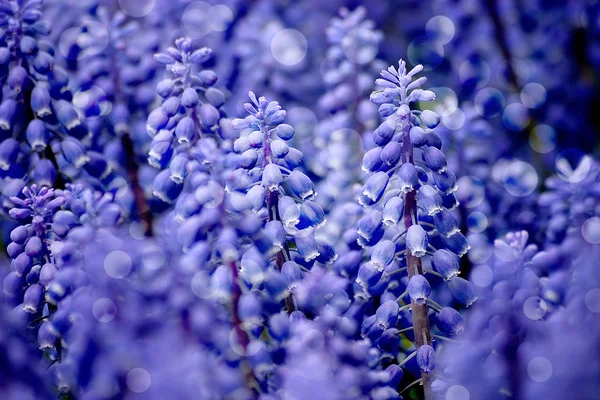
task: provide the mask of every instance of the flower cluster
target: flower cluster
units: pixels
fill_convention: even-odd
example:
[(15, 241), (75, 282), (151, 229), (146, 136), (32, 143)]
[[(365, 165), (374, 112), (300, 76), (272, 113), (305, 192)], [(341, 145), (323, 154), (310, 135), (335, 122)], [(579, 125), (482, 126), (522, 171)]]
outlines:
[(600, 193), (597, 155), (598, 55), (598, 6), (584, 0), (527, 2), (447, 0), (363, 1), (346, 1), (141, 0), (0, 0), (0, 247), (0, 399), (44, 399), (299, 399), (447, 400), (596, 398), (599, 388), (600, 284), (596, 263), (600, 254)]
[(224, 104), (225, 100), (223, 92), (213, 87), (219, 77), (211, 70), (205, 69), (196, 72), (195, 67), (204, 63), (211, 57), (211, 50), (207, 48), (195, 48), (190, 38), (181, 38), (176, 40), (175, 47), (169, 47), (166, 53), (155, 54), (156, 61), (165, 65), (172, 78), (164, 79), (157, 84), (157, 92), (162, 99), (162, 106), (149, 113), (146, 125), (148, 133), (153, 139), (148, 153), (148, 164), (163, 171), (156, 176), (154, 183), (154, 194), (166, 203), (174, 201), (183, 188), (182, 184), (188, 173), (187, 166), (189, 149), (205, 136), (217, 140), (226, 136), (229, 126), (222, 126), (223, 122), (218, 108)]
[[(394, 358), (399, 349), (393, 338), (412, 329), (416, 349), (402, 361), (402, 366), (415, 356), (421, 372), (426, 392), (430, 390), (428, 379), (435, 366), (435, 355), (430, 327), (429, 309), (437, 310), (445, 332), (454, 333), (462, 320), (457, 312), (449, 308), (443, 308), (431, 298), (432, 288), (426, 274), (446, 280), (455, 299), (467, 307), (473, 304), (477, 297), (470, 282), (459, 276), (459, 258), (467, 252), (469, 245), (459, 229), (457, 219), (452, 211), (458, 203), (454, 194), (456, 187), (456, 177), (447, 167), (446, 159), (441, 150), (441, 139), (433, 130), (440, 122), (439, 115), (429, 110), (411, 110), (410, 104), (435, 100), (434, 92), (421, 89), (427, 78), (412, 79), (424, 68), (419, 65), (407, 72), (405, 61), (399, 60), (398, 69), (392, 66), (382, 72), (376, 83), (384, 89), (373, 92), (370, 100), (379, 106), (379, 113), (385, 119), (373, 133), (374, 148), (368, 151), (363, 158), (363, 168), (369, 175), (360, 193), (359, 202), (369, 208), (358, 223), (358, 243), (369, 250), (370, 260), (359, 267), (356, 279), (363, 295), (368, 298), (376, 296), (382, 303), (363, 323), (362, 333), (383, 350), (391, 351)], [(410, 307), (411, 316), (400, 313)], [(404, 272), (408, 280), (401, 279)]]

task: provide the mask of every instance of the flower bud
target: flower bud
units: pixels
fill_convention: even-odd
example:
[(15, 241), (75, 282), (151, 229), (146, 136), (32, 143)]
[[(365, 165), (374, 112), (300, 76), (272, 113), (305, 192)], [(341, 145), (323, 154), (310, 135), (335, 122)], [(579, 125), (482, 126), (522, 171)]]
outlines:
[(198, 75), (199, 78), (202, 83), (207, 86), (211, 86), (215, 84), (217, 82), (218, 78), (218, 77), (214, 71), (210, 70), (202, 70)]
[(406, 235), (406, 245), (412, 255), (416, 257), (421, 257), (425, 255), (427, 250), (428, 244), (428, 236), (424, 229), (419, 225), (411, 225), (408, 229)]
[(185, 116), (177, 124), (175, 131), (175, 135), (177, 139), (179, 144), (190, 143), (193, 139), (195, 135), (195, 128), (193, 120), (189, 117)]
[(49, 139), (49, 135), (45, 125), (41, 120), (36, 119), (30, 122), (26, 130), (26, 137), (27, 141), (31, 147), (34, 151), (39, 152), (45, 150)]
[(315, 228), (319, 227), (325, 223), (325, 212), (315, 201), (307, 200), (300, 205), (300, 221), (297, 227), (300, 229), (303, 229), (310, 226)]
[(28, 256), (33, 257), (39, 257), (41, 254), (43, 249), (43, 245), (41, 239), (37, 236), (32, 236), (27, 242), (25, 246), (25, 252)]
[(213, 106), (209, 104), (204, 104), (200, 106), (199, 113), (200, 122), (205, 129), (210, 129), (214, 126), (218, 124), (220, 116), (218, 110)]
[(39, 284), (34, 284), (29, 286), (25, 292), (23, 300), (23, 310), (28, 313), (34, 314), (40, 311), (42, 305), (44, 293), (43, 289)]
[(442, 240), (445, 246), (451, 251), (461, 257), (466, 254), (471, 247), (468, 242), (464, 235), (460, 232), (456, 232), (456, 233), (450, 236), (442, 236)]
[(459, 259), (455, 254), (450, 251), (446, 249), (441, 249), (434, 252), (432, 259), (432, 265), (436, 271), (442, 275), (445, 280), (450, 280), (457, 276), (459, 272)]
[(293, 127), (287, 124), (279, 124), (275, 130), (276, 135), (283, 140), (289, 141), (293, 137), (295, 132)]
[(477, 299), (474, 288), (472, 283), (460, 277), (456, 277), (450, 281), (448, 286), (454, 298), (460, 303), (468, 307), (472, 305)]
[(44, 118), (52, 114), (51, 97), (49, 92), (46, 87), (40, 86), (42, 85), (37, 85), (33, 90), (31, 96), (30, 104), (32, 109), (38, 118)]
[(421, 113), (420, 118), (421, 120), (428, 128), (433, 129), (438, 126), (440, 122), (440, 118), (438, 114), (432, 111), (428, 110), (425, 110)]
[(308, 262), (318, 257), (320, 254), (317, 248), (317, 244), (314, 235), (314, 230), (311, 228), (307, 228), (309, 229), (302, 230), (297, 233), (294, 239), (295, 239), (296, 247), (300, 255)]
[(403, 163), (400, 168), (397, 174), (398, 178), (398, 183), (399, 187), (402, 192), (407, 193), (415, 189), (419, 184), (417, 171), (414, 165), (410, 163)]
[(283, 177), (280, 168), (275, 164), (267, 164), (263, 170), (262, 179), (262, 185), (271, 191), (277, 191), (283, 181)]
[(157, 93), (160, 97), (165, 98), (169, 97), (172, 93), (175, 86), (175, 84), (173, 80), (169, 79), (162, 79), (157, 85), (156, 89)]
[(367, 213), (359, 220), (358, 225), (358, 234), (365, 239), (369, 240), (382, 225), (382, 220), (383, 216), (382, 213), (376, 210)]
[(437, 188), (442, 192), (448, 194), (457, 191), (456, 179), (456, 175), (448, 169), (440, 173), (433, 173), (434, 182)]
[(362, 205), (372, 205), (376, 203), (380, 200), (384, 193), (389, 181), (389, 177), (387, 173), (383, 172), (377, 172), (369, 177), (367, 181), (363, 187), (361, 192), (363, 196), (367, 198), (365, 203), (361, 202)]
[(51, 161), (47, 159), (40, 159), (36, 164), (32, 173), (32, 178), (35, 183), (41, 186), (53, 186), (55, 182), (57, 173), (55, 167)]
[(411, 277), (409, 281), (408, 288), (408, 293), (412, 301), (417, 304), (425, 304), (427, 300), (431, 293), (431, 288), (429, 282), (423, 275), (417, 274)]
[(416, 359), (417, 359), (417, 363), (422, 371), (427, 374), (433, 371), (435, 367), (435, 352), (433, 348), (429, 345), (424, 345), (420, 346), (417, 350)]
[(428, 146), (423, 152), (423, 159), (425, 163), (433, 172), (438, 173), (444, 172), (447, 168), (447, 163), (445, 155), (436, 147)]
[(381, 153), (382, 149), (379, 147), (375, 147), (364, 154), (362, 162), (362, 170), (366, 172), (374, 172), (378, 170), (382, 166)]
[(294, 194), (303, 200), (312, 198), (316, 195), (314, 185), (310, 178), (303, 173), (295, 169), (289, 176), (288, 182)]
[(434, 215), (434, 223), (439, 233), (446, 237), (451, 236), (459, 232), (458, 221), (454, 213), (449, 210), (443, 207), (439, 212)]
[(391, 167), (395, 166), (400, 160), (402, 154), (402, 150), (400, 145), (397, 141), (392, 141), (386, 145), (382, 150), (380, 156), (381, 160), (386, 164)]
[(18, 244), (24, 244), (26, 240), (29, 236), (29, 230), (24, 226), (18, 226), (12, 230), (10, 234), (10, 239), (14, 242)]
[(384, 207), (383, 212), (383, 223), (387, 226), (395, 225), (399, 223), (403, 215), (404, 208), (404, 204), (403, 197), (399, 196), (396, 196), (387, 201)]
[(12, 165), (16, 163), (20, 150), (19, 142), (12, 138), (8, 138), (0, 142), (0, 169), (4, 170), (8, 170)]
[(449, 336), (454, 336), (459, 334), (464, 331), (464, 320), (460, 313), (454, 309), (450, 307), (445, 307), (437, 314), (437, 327), (445, 334)]
[(317, 246), (317, 250), (319, 254), (316, 259), (319, 263), (327, 266), (334, 262), (338, 256), (334, 247), (333, 244), (323, 239), (316, 239)]
[(292, 170), (298, 167), (302, 164), (303, 158), (303, 153), (297, 149), (290, 146), (288, 154), (286, 155), (284, 159), (288, 169)]
[(408, 100), (411, 102), (428, 102), (432, 101), (436, 99), (436, 96), (434, 92), (430, 90), (414, 89), (410, 94)]
[(356, 281), (362, 288), (366, 290), (374, 286), (379, 282), (381, 278), (383, 273), (383, 269), (378, 269), (376, 265), (372, 262), (368, 262), (361, 265), (358, 271)]
[(163, 170), (155, 177), (153, 185), (153, 194), (160, 199), (166, 203), (172, 203), (179, 195), (183, 189), (183, 185), (175, 182), (170, 178), (170, 170)]
[(146, 127), (149, 134), (152, 137), (160, 130), (166, 127), (170, 119), (162, 112), (162, 110), (157, 108), (150, 113), (147, 119)]
[(381, 270), (386, 266), (392, 262), (395, 256), (396, 248), (395, 244), (389, 240), (384, 240), (376, 244), (370, 257), (372, 262)]
[(161, 111), (169, 118), (174, 116), (178, 113), (181, 103), (179, 98), (175, 96), (171, 97), (170, 97), (163, 102), (161, 107)]
[(398, 320), (399, 312), (399, 306), (397, 302), (393, 300), (388, 300), (382, 304), (377, 308), (376, 315), (377, 323), (385, 329), (395, 326)]
[(422, 185), (418, 192), (417, 199), (418, 206), (425, 211), (427, 215), (432, 216), (438, 213), (442, 210), (442, 200), (440, 196), (435, 188), (429, 185)]
[(428, 134), (423, 131), (423, 129), (417, 126), (413, 126), (415, 127), (412, 127), (409, 133), (410, 139), (411, 144), (416, 147), (421, 147), (427, 144), (427, 138)]

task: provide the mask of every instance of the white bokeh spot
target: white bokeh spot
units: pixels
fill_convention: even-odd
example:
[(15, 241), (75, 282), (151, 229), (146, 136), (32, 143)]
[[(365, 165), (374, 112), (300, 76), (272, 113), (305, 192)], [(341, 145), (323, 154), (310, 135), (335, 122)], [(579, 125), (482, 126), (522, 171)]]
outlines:
[(122, 11), (126, 14), (132, 17), (136, 18), (143, 17), (149, 14), (154, 8), (156, 4), (156, 0), (118, 0), (119, 5)]
[(293, 29), (283, 29), (275, 34), (271, 42), (271, 52), (276, 61), (285, 66), (292, 66), (301, 62), (305, 57), (307, 52), (308, 44), (306, 39), (302, 33)]
[(102, 323), (107, 323), (111, 321), (116, 317), (117, 311), (117, 307), (115, 303), (111, 299), (107, 298), (100, 298), (93, 303), (92, 309), (92, 313), (95, 319)]
[(144, 393), (150, 387), (151, 383), (151, 375), (145, 368), (137, 367), (132, 369), (127, 373), (126, 380), (127, 385), (130, 390), (135, 393)]
[(552, 375), (553, 368), (551, 362), (547, 358), (543, 357), (535, 357), (528, 363), (527, 368), (527, 372), (530, 379), (536, 382), (541, 383), (546, 382)]
[(115, 250), (110, 253), (105, 257), (104, 262), (104, 269), (107, 274), (113, 278), (118, 279), (124, 278), (129, 274), (132, 268), (132, 261), (129, 255), (125, 252), (121, 250)]

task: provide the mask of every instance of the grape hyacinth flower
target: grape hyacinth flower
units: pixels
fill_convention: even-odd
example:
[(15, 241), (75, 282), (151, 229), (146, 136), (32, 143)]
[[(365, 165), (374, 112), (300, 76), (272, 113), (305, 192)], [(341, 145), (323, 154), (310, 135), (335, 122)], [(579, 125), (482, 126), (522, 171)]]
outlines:
[(212, 50), (206, 47), (197, 48), (190, 38), (180, 38), (175, 41), (175, 47), (169, 47), (166, 53), (155, 54), (155, 61), (166, 65), (166, 69), (170, 76), (159, 82), (156, 91), (162, 99), (162, 106), (153, 110), (148, 116), (146, 125), (148, 134), (152, 137), (148, 158), (149, 164), (162, 171), (154, 179), (154, 194), (167, 204), (173, 202), (182, 190), (182, 185), (188, 173), (189, 152), (191, 147), (204, 137), (210, 137), (219, 140), (224, 139), (231, 130), (228, 120), (222, 118), (219, 108), (224, 104), (225, 100), (223, 92), (213, 87), (218, 78), (214, 71), (207, 69), (196, 70), (196, 67), (206, 62), (211, 56)]
[[(409, 294), (416, 351), (405, 359), (404, 364), (416, 354), (426, 399), (432, 398), (430, 375), (434, 367), (433, 342), (429, 319), (429, 310), (441, 311), (440, 306), (430, 298), (431, 288), (426, 274), (436, 275), (448, 280), (450, 289), (456, 300), (469, 307), (476, 299), (472, 284), (458, 276), (458, 258), (464, 255), (469, 248), (465, 238), (459, 230), (457, 219), (451, 210), (456, 207), (457, 201), (453, 191), (455, 187), (447, 188), (442, 177), (453, 174), (447, 169), (446, 158), (441, 150), (441, 139), (433, 130), (441, 120), (433, 111), (411, 110), (411, 105), (418, 103), (422, 104), (435, 99), (435, 92), (419, 88), (427, 81), (424, 77), (413, 79), (424, 68), (418, 65), (408, 72), (404, 61), (400, 60), (398, 68), (391, 67), (381, 72), (381, 78), (375, 82), (382, 88), (371, 95), (371, 101), (379, 106), (380, 115), (385, 119), (373, 133), (373, 140), (377, 146), (366, 153), (363, 160), (363, 167), (369, 174), (358, 201), (368, 209), (358, 225), (358, 243), (365, 248), (373, 248), (370, 263), (363, 264), (360, 268), (357, 281), (367, 296), (376, 295), (383, 292), (378, 287), (383, 283), (385, 289), (391, 270), (382, 274), (376, 269), (366, 275), (371, 263), (377, 260), (380, 246), (386, 242), (392, 250), (393, 258), (385, 259), (390, 265), (395, 257), (402, 267), (397, 272), (406, 270), (409, 280), (406, 292), (397, 298), (403, 304), (405, 295)], [(430, 263), (434, 264), (436, 271), (426, 268)], [(386, 271), (387, 265), (378, 266), (379, 271)]]
[[(233, 120), (234, 128), (245, 130), (249, 128), (251, 132), (246, 136), (242, 136), (234, 142), (234, 149), (240, 156), (239, 167), (258, 177), (245, 194), (252, 206), (254, 211), (267, 217), (266, 233), (277, 239), (276, 263), (277, 269), (281, 271), (286, 262), (293, 262), (289, 241), (292, 242), (302, 264), (309, 266), (316, 262), (327, 265), (333, 262), (337, 256), (332, 244), (317, 237), (315, 230), (325, 223), (325, 214), (322, 208), (312, 200), (316, 195), (315, 188), (310, 178), (299, 170), (302, 160), (302, 153), (287, 143), (294, 135), (293, 127), (284, 123), (286, 112), (276, 101), (269, 102), (263, 97), (257, 98), (254, 93), (249, 92), (251, 103), (246, 103), (245, 108), (249, 114), (246, 118)], [(291, 311), (296, 308), (290, 303), (287, 308)]]

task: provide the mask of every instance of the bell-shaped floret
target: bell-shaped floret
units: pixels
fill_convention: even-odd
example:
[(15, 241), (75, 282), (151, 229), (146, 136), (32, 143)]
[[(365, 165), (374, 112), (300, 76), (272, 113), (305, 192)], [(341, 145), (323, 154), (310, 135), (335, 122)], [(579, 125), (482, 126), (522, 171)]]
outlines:
[(436, 271), (442, 275), (445, 280), (450, 280), (457, 276), (459, 272), (459, 259), (457, 255), (452, 252), (446, 249), (441, 249), (434, 252), (432, 259), (432, 265)]
[(421, 346), (417, 349), (416, 360), (417, 358), (417, 363), (422, 371), (427, 374), (433, 371), (435, 367), (435, 352), (432, 346), (426, 344)]
[(310, 178), (303, 173), (295, 169), (289, 176), (288, 183), (294, 194), (303, 200), (312, 198), (316, 195), (314, 185)]
[(363, 205), (372, 205), (376, 203), (380, 200), (384, 193), (389, 181), (389, 175), (385, 172), (377, 172), (369, 177), (366, 182), (362, 189), (361, 193), (366, 199), (362, 198), (364, 197), (359, 198), (359, 202)]
[(395, 326), (398, 320), (399, 314), (399, 307), (398, 303), (394, 300), (388, 300), (382, 304), (377, 308), (376, 315), (377, 323), (385, 329)]
[(388, 240), (383, 240), (375, 245), (371, 254), (371, 262), (375, 264), (379, 269), (383, 270), (383, 268), (392, 262), (394, 258), (396, 250), (396, 246), (392, 241)]
[(425, 230), (419, 225), (411, 225), (408, 229), (406, 235), (406, 245), (411, 254), (416, 257), (421, 257), (425, 255), (427, 250), (428, 244), (429, 243), (428, 236)]
[(405, 163), (401, 165), (401, 166), (397, 174), (398, 178), (398, 184), (399, 188), (402, 192), (407, 193), (415, 189), (419, 184), (417, 171), (414, 165), (410, 163)]
[(440, 122), (440, 118), (438, 114), (430, 110), (424, 110), (419, 116), (422, 123), (427, 127), (431, 129), (433, 129), (438, 126)]
[(397, 224), (400, 222), (403, 215), (404, 208), (404, 204), (403, 197), (399, 196), (395, 196), (388, 200), (385, 205), (383, 211), (383, 223), (387, 226), (392, 226)]
[(454, 309), (450, 307), (445, 307), (437, 314), (437, 327), (445, 334), (449, 336), (456, 336), (464, 331), (464, 320), (460, 313)]
[(447, 168), (447, 163), (446, 158), (442, 151), (435, 147), (429, 145), (423, 152), (423, 160), (425, 163), (433, 172), (438, 173), (444, 172)]
[(454, 298), (460, 303), (468, 307), (472, 305), (478, 298), (475, 293), (475, 290), (472, 283), (460, 277), (456, 277), (449, 282), (449, 288)]
[(424, 276), (420, 274), (416, 274), (411, 277), (409, 281), (408, 288), (408, 293), (412, 301), (417, 304), (425, 304), (431, 293), (431, 287), (428, 281)]
[(427, 213), (427, 215), (432, 216), (438, 213), (442, 210), (442, 199), (439, 194), (437, 190), (433, 187), (429, 185), (424, 185), (419, 188), (417, 199), (417, 203), (419, 207)]
[(381, 153), (382, 149), (380, 147), (376, 147), (364, 153), (362, 164), (362, 170), (369, 173), (377, 171), (383, 163), (381, 159)]
[(277, 191), (283, 181), (283, 176), (279, 167), (275, 164), (270, 163), (266, 165), (263, 171), (262, 178), (262, 184), (270, 191)]
[(453, 212), (443, 207), (442, 210), (434, 215), (434, 223), (437, 229), (442, 235), (447, 237), (455, 234), (459, 232), (458, 221), (456, 217)]

